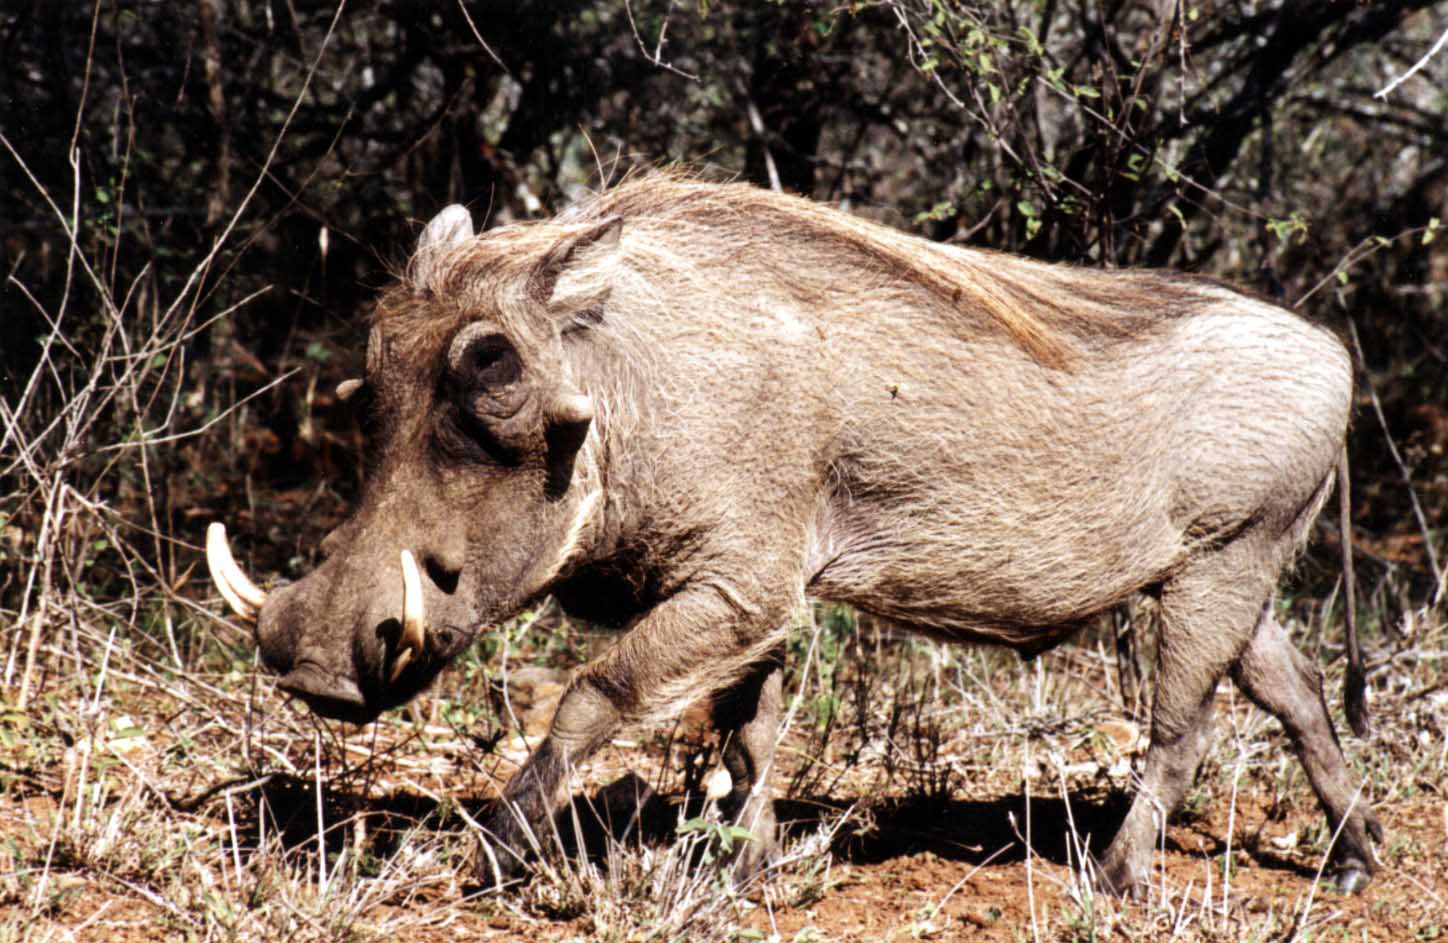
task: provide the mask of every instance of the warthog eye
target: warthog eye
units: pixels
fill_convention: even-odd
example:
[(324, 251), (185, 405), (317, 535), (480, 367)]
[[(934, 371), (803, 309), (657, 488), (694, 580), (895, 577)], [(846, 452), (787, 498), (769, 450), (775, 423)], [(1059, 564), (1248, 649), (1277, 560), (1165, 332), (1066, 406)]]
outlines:
[(467, 339), (466, 344), (456, 345), (449, 360), (456, 379), (465, 387), (495, 389), (514, 383), (522, 376), (522, 366), (516, 348), (504, 335), (494, 333), (484, 336)]
[(521, 441), (517, 441), (517, 431), (510, 422), (529, 399), (531, 387), (524, 380), (524, 365), (518, 350), (510, 340), (485, 322), (475, 322), (462, 329), (454, 338), (447, 355), (447, 365), (440, 391), (440, 398), (451, 404), (439, 435), (439, 444), (453, 456), (498, 464), (516, 464)]

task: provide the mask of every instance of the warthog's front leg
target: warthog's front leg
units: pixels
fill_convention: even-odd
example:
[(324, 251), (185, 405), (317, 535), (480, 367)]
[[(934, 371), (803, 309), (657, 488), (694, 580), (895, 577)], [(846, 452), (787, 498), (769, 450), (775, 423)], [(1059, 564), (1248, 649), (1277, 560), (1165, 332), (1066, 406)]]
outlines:
[(782, 657), (781, 653), (758, 666), (742, 681), (717, 699), (714, 711), (714, 724), (720, 735), (723, 763), (731, 778), (731, 791), (721, 802), (721, 809), (730, 821), (748, 831), (753, 838), (739, 845), (734, 864), (734, 879), (742, 883), (760, 872), (777, 853), (776, 821), (768, 780), (778, 738), (782, 698)]
[(551, 819), (555, 810), (567, 799), (568, 769), (594, 752), (619, 728), (620, 716), (608, 699), (592, 687), (575, 680), (561, 699), (548, 734), (509, 782), (502, 799), (483, 823), (488, 840), (479, 867), (479, 878), (485, 885), (501, 884), (521, 876), (527, 859), (549, 850), (555, 842)]
[[(781, 629), (786, 623), (780, 604), (752, 606), (736, 584), (701, 580), (657, 606), (605, 654), (579, 671), (561, 700), (548, 735), (506, 787), (502, 801), (483, 824), (492, 839), (479, 868), (485, 884), (516, 877), (530, 854), (547, 851), (553, 843), (551, 817), (567, 798), (567, 772), (605, 744), (624, 722), (675, 715), (688, 705), (747, 679), (762, 659), (778, 649)], [(755, 745), (773, 725), (767, 716), (758, 716), (740, 730)], [(752, 763), (740, 764), (739, 782), (749, 782)], [(778, 681), (774, 682), (774, 700), (759, 698), (777, 714)], [(739, 763), (739, 750), (726, 749), (726, 762)], [(792, 596), (780, 593), (781, 602)]]

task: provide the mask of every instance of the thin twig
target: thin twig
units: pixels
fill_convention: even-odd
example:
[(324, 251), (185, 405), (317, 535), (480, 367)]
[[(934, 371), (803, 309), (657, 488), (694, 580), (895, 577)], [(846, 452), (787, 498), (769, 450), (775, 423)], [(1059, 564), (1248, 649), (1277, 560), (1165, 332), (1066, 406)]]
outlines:
[(1430, 60), (1448, 43), (1448, 28), (1444, 32), (1426, 54), (1421, 58), (1407, 71), (1393, 80), (1388, 85), (1373, 94), (1375, 99), (1386, 100), (1388, 95), (1409, 78), (1425, 67)]
[(512, 73), (501, 59), (488, 44), (481, 34), (474, 21), (469, 13), (463, 0), (459, 0), (458, 6), (474, 37), (478, 43), (493, 61), (508, 77), (513, 78)]
[(683, 70), (663, 60), (661, 56), (668, 24), (675, 0), (670, 0), (669, 7), (665, 14), (654, 50), (650, 52), (640, 33), (636, 23), (630, 0), (625, 0), (624, 6), (634, 38), (640, 51), (652, 65), (692, 81), (698, 81), (698, 76)]
[(144, 435), (139, 441), (114, 443), (100, 448), (97, 452), (107, 452), (145, 447), (188, 439), (202, 434), (218, 423), (228, 418), (242, 406), (301, 372), (302, 367), (294, 367), (236, 402), (220, 413), (196, 428), (158, 437), (148, 437)]

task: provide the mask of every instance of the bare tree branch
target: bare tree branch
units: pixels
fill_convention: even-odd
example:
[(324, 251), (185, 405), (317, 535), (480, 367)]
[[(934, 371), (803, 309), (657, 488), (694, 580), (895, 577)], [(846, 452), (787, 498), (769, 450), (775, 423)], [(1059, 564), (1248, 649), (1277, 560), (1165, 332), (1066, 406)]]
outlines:
[(1374, 94), (1374, 98), (1386, 100), (1389, 94), (1404, 82), (1425, 67), (1430, 60), (1448, 43), (1448, 28), (1443, 33), (1427, 53), (1410, 68)]

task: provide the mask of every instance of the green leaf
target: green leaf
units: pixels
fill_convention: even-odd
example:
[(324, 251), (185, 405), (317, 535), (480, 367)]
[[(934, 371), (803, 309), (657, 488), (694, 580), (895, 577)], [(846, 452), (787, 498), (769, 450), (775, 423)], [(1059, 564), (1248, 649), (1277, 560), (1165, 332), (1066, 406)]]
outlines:
[(705, 819), (701, 817), (695, 817), (681, 823), (676, 826), (676, 834), (682, 835), (694, 832), (706, 830), (710, 827), (710, 823)]
[(1037, 35), (1026, 25), (1019, 26), (1019, 31), (1027, 43), (1028, 49), (1032, 56), (1040, 56), (1044, 51)]
[(916, 214), (913, 221), (918, 225), (927, 222), (933, 222), (946, 219), (955, 214), (956, 210), (955, 204), (950, 201), (941, 201), (933, 205), (929, 210)]
[(1289, 242), (1295, 237), (1302, 239), (1306, 238), (1308, 231), (1307, 221), (1301, 211), (1295, 210), (1286, 218), (1269, 218), (1265, 224), (1269, 231), (1281, 242), (1285, 243)]

